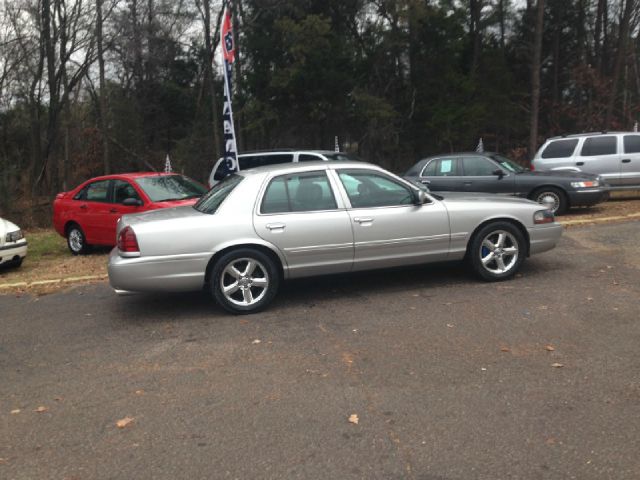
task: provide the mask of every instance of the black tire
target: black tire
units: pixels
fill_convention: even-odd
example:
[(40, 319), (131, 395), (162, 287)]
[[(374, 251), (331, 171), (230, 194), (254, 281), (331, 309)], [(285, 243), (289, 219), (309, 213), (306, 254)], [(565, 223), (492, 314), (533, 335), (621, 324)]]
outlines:
[(547, 206), (553, 211), (554, 215), (561, 215), (565, 213), (569, 206), (567, 195), (560, 189), (553, 187), (544, 187), (534, 191), (530, 198), (535, 201), (543, 205)]
[(87, 244), (85, 235), (83, 231), (80, 226), (76, 224), (71, 224), (67, 229), (67, 244), (70, 251), (73, 255), (79, 255), (87, 253), (89, 250), (89, 245)]
[[(527, 251), (526, 241), (520, 230), (511, 223), (497, 221), (488, 224), (481, 228), (472, 238), (468, 253), (470, 262), (475, 273), (485, 281), (499, 281), (509, 279), (515, 275), (525, 258)], [(500, 234), (504, 234), (502, 245), (499, 246)], [(494, 248), (489, 247), (490, 243)], [(504, 267), (503, 271), (499, 270)]]
[(24, 258), (25, 257), (18, 257), (18, 258), (12, 261), (12, 267), (17, 268), (18, 268), (22, 265)]
[[(228, 312), (235, 314), (247, 314), (259, 312), (269, 304), (277, 294), (280, 283), (280, 276), (278, 267), (270, 256), (256, 249), (250, 248), (243, 248), (227, 252), (217, 260), (211, 272), (210, 283), (211, 294), (217, 303)], [(249, 265), (253, 261), (253, 270)], [(224, 287), (228, 287), (226, 293)]]

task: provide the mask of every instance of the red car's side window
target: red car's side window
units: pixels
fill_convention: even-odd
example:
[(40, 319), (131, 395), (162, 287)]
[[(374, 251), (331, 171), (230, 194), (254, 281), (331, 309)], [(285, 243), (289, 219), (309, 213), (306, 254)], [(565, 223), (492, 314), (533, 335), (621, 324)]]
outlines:
[(104, 180), (102, 181), (92, 182), (80, 191), (74, 198), (75, 200), (79, 200), (101, 202), (109, 202), (108, 196), (109, 188), (109, 180)]

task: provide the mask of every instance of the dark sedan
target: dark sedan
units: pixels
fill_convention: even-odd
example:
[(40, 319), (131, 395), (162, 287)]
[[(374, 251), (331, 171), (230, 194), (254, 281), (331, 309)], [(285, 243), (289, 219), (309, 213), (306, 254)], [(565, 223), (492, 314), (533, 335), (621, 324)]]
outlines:
[(488, 153), (457, 153), (435, 156), (423, 159), (418, 162), (405, 173), (405, 178), (428, 186), (431, 191), (449, 191), (482, 192), (512, 195), (528, 198), (547, 206), (556, 214), (562, 214), (569, 208), (575, 206), (591, 206), (608, 199), (610, 187), (597, 175), (578, 172), (545, 172), (529, 171), (500, 154)]

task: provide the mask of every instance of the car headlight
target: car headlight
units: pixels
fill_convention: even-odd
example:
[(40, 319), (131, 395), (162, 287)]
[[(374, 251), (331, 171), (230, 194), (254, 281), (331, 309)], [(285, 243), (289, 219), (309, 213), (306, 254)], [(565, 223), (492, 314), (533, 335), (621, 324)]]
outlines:
[(539, 224), (554, 223), (554, 215), (552, 211), (548, 209), (543, 210), (539, 210), (534, 213), (533, 218), (534, 224)]
[(571, 186), (574, 188), (585, 188), (598, 187), (600, 184), (598, 180), (594, 180), (594, 181), (571, 182)]
[(6, 234), (5, 242), (9, 243), (11, 242), (15, 242), (23, 238), (24, 238), (24, 236), (21, 230), (17, 230), (17, 231), (10, 232)]

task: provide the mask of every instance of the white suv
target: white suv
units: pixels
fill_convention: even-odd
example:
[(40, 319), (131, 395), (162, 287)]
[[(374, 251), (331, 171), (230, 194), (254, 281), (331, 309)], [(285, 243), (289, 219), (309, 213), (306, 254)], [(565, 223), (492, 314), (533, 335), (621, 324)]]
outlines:
[(537, 152), (532, 162), (532, 168), (537, 171), (559, 170), (587, 172), (597, 174), (604, 178), (613, 190), (636, 189), (640, 188), (640, 133), (634, 132), (598, 132), (554, 137), (547, 140)]
[[(275, 150), (271, 151), (258, 151), (247, 153), (238, 154), (238, 159), (240, 170), (245, 170), (261, 166), (293, 162), (322, 161), (342, 160), (351, 161), (359, 161), (360, 159), (349, 153), (319, 150)], [(225, 171), (223, 163), (223, 159), (221, 156), (216, 162), (210, 174), (208, 183), (210, 188), (219, 182), (225, 175)]]

